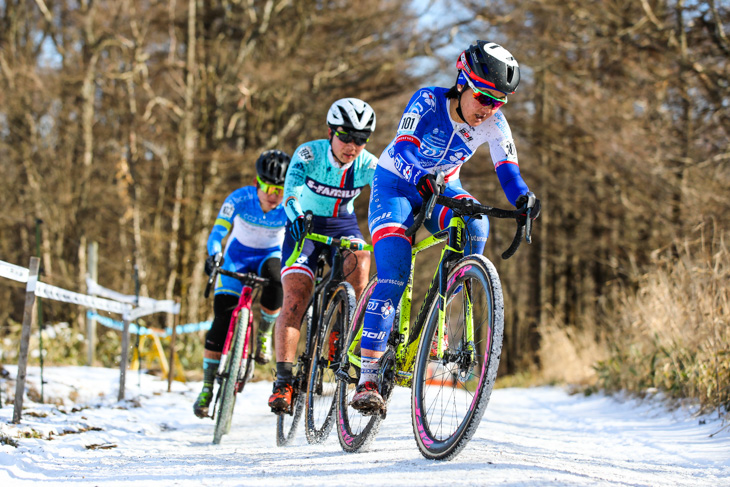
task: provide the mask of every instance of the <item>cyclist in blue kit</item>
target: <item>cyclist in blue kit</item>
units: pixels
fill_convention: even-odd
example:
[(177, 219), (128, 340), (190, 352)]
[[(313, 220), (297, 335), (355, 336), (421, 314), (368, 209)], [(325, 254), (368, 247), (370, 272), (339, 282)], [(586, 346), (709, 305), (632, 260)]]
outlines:
[[(478, 41), (460, 54), (456, 64), (458, 73), (455, 85), (449, 89), (436, 87), (421, 88), (412, 96), (399, 123), (396, 136), (381, 154), (373, 180), (368, 223), (373, 242), (378, 278), (378, 282), (371, 295), (364, 321), (361, 376), (351, 406), (365, 414), (373, 414), (386, 410), (377, 386), (378, 360), (384, 353), (395, 314), (391, 312), (397, 305), (407, 283), (411, 262), (411, 240), (404, 235), (423, 202), (436, 191), (436, 172), (444, 172), (446, 184), (442, 194), (456, 198), (474, 198), (462, 187), (459, 177), (460, 168), (482, 144), (488, 144), (493, 164), (504, 192), (510, 202), (520, 208), (532, 195), (520, 174), (516, 149), (508, 123), (500, 108), (507, 103), (507, 95), (514, 93), (520, 80), (519, 66), (513, 56), (499, 44), (483, 41)], [(483, 253), (489, 229), (487, 217), (468, 220), (465, 254)], [(437, 205), (424, 226), (433, 234), (449, 225), (451, 209)], [(540, 207), (539, 199), (532, 199), (536, 202), (530, 217), (537, 218)]]
[[(364, 149), (376, 124), (376, 116), (370, 105), (356, 98), (345, 98), (332, 103), (327, 115), (328, 138), (305, 143), (296, 149), (286, 176), (284, 202), (288, 218), (286, 235), (282, 249), (282, 260), (284, 264), (306, 231), (304, 211), (312, 211), (314, 216), (312, 232), (337, 238), (363, 239), (354, 211), (353, 202), (364, 186), (371, 184), (378, 158)], [(292, 400), (293, 363), (296, 359), (296, 351), (302, 318), (313, 290), (313, 280), (319, 254), (329, 247), (305, 239), (301, 255), (292, 266), (283, 265), (281, 272), (284, 292), (284, 303), (275, 328), (277, 378), (268, 403), (273, 413), (290, 412)], [(344, 273), (359, 298), (367, 283), (370, 264), (370, 253), (365, 251), (355, 251), (348, 255), (343, 264)]]
[[(261, 293), (261, 315), (258, 326), (257, 343), (254, 359), (261, 364), (269, 363), (272, 355), (272, 329), (282, 304), (282, 290), (280, 274), (281, 245), (284, 237), (284, 226), (287, 220), (283, 204), (283, 184), (291, 156), (277, 149), (263, 152), (256, 162), (256, 185), (239, 188), (226, 198), (218, 214), (207, 243), (208, 256), (205, 266), (206, 273), (210, 275), (217, 261), (222, 257), (221, 267), (226, 270), (244, 273), (253, 272), (270, 280)], [(206, 335), (203, 365), (203, 388), (194, 405), (194, 415), (203, 418), (208, 416), (208, 410), (213, 397), (213, 386), (232, 313), (238, 304), (243, 286), (239, 280), (218, 274), (214, 295), (214, 321)], [(224, 248), (222, 241), (230, 233)]]

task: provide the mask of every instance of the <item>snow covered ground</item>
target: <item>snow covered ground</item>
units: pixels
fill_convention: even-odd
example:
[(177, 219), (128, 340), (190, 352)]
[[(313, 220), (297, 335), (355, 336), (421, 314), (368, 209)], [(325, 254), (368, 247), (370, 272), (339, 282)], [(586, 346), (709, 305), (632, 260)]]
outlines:
[[(201, 383), (174, 383), (172, 393), (166, 393), (167, 382), (144, 374), (138, 387), (138, 373), (128, 373), (126, 401), (117, 403), (118, 370), (97, 368), (67, 367), (44, 369), (46, 402), (56, 397), (59, 406), (26, 402), (21, 425), (11, 424), (13, 407), (5, 403), (0, 410), (0, 486), (45, 485), (123, 486), (136, 485), (222, 486), (329, 485), (405, 486), (436, 485), (586, 486), (605, 485), (638, 486), (730, 486), (730, 432), (716, 416), (696, 417), (686, 410), (669, 411), (657, 401), (622, 401), (601, 395), (582, 397), (551, 387), (495, 390), (479, 430), (464, 451), (453, 462), (426, 461), (416, 448), (410, 423), (409, 390), (397, 389), (387, 418), (369, 452), (347, 455), (341, 450), (334, 431), (324, 445), (308, 446), (301, 430), (293, 447), (278, 448), (275, 443), (275, 418), (265, 405), (272, 383), (260, 382), (248, 385), (237, 403), (232, 429), (219, 446), (212, 446), (213, 423), (194, 418), (191, 407)], [(30, 368), (27, 382), (38, 389), (39, 369)], [(15, 367), (6, 367), (14, 378)]]

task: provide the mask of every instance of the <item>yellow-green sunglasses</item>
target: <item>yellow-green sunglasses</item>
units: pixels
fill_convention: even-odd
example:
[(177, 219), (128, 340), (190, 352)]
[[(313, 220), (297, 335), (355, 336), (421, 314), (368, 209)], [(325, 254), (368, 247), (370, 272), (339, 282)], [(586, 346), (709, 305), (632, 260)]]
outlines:
[(261, 178), (257, 175), (256, 179), (261, 190), (270, 195), (282, 195), (284, 191), (284, 187), (281, 185), (275, 185), (264, 182)]

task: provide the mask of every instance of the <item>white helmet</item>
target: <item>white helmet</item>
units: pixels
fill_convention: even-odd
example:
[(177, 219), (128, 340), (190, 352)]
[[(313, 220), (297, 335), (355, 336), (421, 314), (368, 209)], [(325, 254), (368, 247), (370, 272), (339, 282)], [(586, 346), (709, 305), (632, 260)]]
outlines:
[(368, 103), (356, 98), (343, 98), (333, 103), (330, 108), (327, 115), (327, 123), (331, 128), (335, 129), (340, 126), (344, 128), (359, 131), (374, 131), (376, 124), (376, 116), (372, 108)]

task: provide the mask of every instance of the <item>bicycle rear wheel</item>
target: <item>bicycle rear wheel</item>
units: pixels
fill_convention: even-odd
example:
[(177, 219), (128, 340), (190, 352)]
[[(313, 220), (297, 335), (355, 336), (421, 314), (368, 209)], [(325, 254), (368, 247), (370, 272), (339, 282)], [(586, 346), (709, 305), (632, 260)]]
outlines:
[(500, 280), (492, 263), (481, 255), (473, 255), (461, 259), (450, 273), (445, 298), (446, 305), (444, 331), (441, 346), (443, 354), (438, 358), (438, 317), (437, 300), (432, 305), (418, 345), (411, 398), (413, 431), (420, 451), (428, 459), (451, 460), (466, 446), (478, 427), (485, 411), (495, 382), (502, 346), (504, 323), (504, 306)]
[(213, 444), (219, 444), (223, 435), (228, 434), (230, 428), (237, 390), (237, 381), (241, 367), (241, 361), (243, 354), (245, 338), (249, 330), (249, 314), (250, 310), (244, 308), (240, 310), (237, 320), (233, 341), (230, 350), (224, 374), (222, 378), (221, 393), (218, 410), (216, 416)]
[(332, 428), (334, 416), (337, 382), (335, 373), (340, 363), (342, 344), (345, 340), (343, 336), (343, 330), (348, 330), (355, 307), (355, 291), (349, 283), (343, 282), (336, 288), (327, 306), (321, 326), (316, 336), (313, 346), (313, 356), (311, 361), (307, 378), (307, 383), (305, 432), (307, 440), (310, 444), (321, 443), (327, 438)]
[[(295, 364), (293, 372), (294, 378), (292, 401), (292, 409), (291, 413), (277, 414), (276, 433), (276, 438), (277, 446), (285, 446), (291, 443), (295, 435), (304, 407), (305, 399), (302, 391), (305, 374), (304, 365), (301, 359)], [(303, 316), (301, 324), (300, 331), (304, 330), (309, 334), (312, 321), (312, 306), (310, 304)]]
[[(377, 282), (377, 277), (373, 276), (363, 292), (357, 304), (345, 345), (338, 375), (338, 385), (336, 395), (336, 413), (338, 438), (344, 451), (352, 453), (366, 450), (373, 441), (379, 430), (383, 417), (379, 415), (365, 416), (349, 406), (355, 393), (360, 375), (360, 368), (348, 360), (347, 351), (355, 340), (359, 341), (368, 301)], [(354, 353), (359, 356), (360, 350), (358, 342)]]

